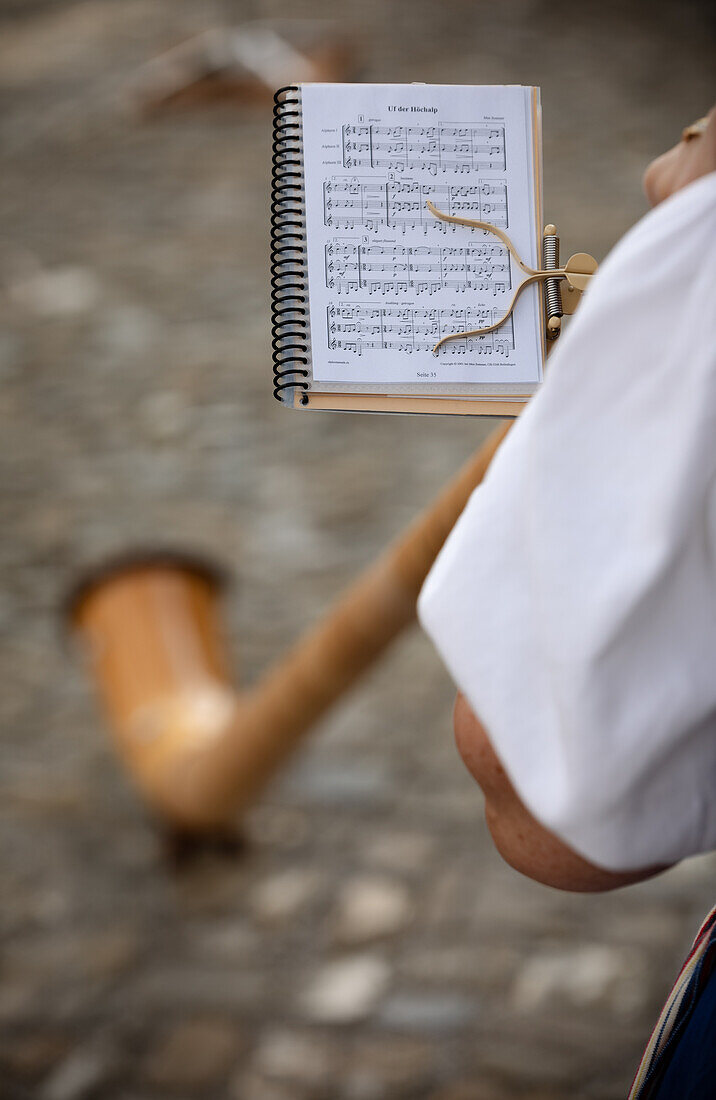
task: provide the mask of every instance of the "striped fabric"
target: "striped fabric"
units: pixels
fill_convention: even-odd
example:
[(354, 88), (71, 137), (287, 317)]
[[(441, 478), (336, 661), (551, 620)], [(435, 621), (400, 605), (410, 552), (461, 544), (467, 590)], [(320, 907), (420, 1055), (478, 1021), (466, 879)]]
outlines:
[(666, 1002), (651, 1036), (631, 1088), (628, 1100), (651, 1100), (658, 1097), (659, 1084), (697, 1003), (699, 995), (708, 980), (716, 962), (716, 906), (704, 922)]

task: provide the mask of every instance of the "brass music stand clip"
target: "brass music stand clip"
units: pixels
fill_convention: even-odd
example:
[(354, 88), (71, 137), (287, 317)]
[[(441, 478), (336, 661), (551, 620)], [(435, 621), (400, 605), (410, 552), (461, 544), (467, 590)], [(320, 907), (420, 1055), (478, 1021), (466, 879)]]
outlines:
[(429, 199), (426, 206), (434, 216), (445, 222), (483, 230), (498, 237), (527, 276), (516, 288), (509, 306), (503, 316), (493, 324), (469, 331), (452, 333), (442, 337), (434, 346), (432, 353), (436, 354), (442, 345), (451, 340), (484, 335), (496, 330), (510, 318), (518, 298), (526, 287), (539, 281), (545, 283), (545, 311), (547, 323), (546, 336), (548, 340), (555, 340), (560, 334), (562, 316), (574, 312), (581, 296), (598, 267), (597, 261), (588, 253), (574, 253), (563, 267), (559, 267), (559, 239), (554, 225), (547, 225), (543, 232), (542, 255), (543, 268), (535, 269), (526, 264), (519, 255), (509, 236), (501, 229), (489, 223), (442, 213)]

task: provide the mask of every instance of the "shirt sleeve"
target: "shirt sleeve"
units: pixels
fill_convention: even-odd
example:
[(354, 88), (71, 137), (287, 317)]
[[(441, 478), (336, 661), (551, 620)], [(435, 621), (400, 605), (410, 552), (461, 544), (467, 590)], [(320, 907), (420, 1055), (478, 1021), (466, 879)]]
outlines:
[(439, 555), (419, 598), (419, 616), (456, 682), (484, 726), (521, 799), (536, 818), (590, 862), (615, 870), (640, 868), (716, 847), (716, 172), (670, 198), (636, 225), (603, 264), (575, 317), (550, 359), (545, 383), (510, 432)]

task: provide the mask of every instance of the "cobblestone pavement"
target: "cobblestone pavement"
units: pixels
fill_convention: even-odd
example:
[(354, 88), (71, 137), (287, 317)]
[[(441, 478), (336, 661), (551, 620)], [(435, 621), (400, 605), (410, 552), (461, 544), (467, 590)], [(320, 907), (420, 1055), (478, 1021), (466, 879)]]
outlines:
[(647, 884), (599, 899), (564, 896), (524, 881), (499, 862), (486, 836), (478, 795), (459, 765), (450, 735), (451, 686), (425, 639), (413, 631), (331, 716), (245, 822), (246, 848), (242, 855), (205, 851), (176, 866), (119, 769), (74, 652), (62, 643), (56, 610), (65, 586), (83, 564), (110, 550), (149, 541), (203, 549), (232, 567), (237, 581), (225, 608), (242, 679), (249, 683), (419, 509), (485, 435), (486, 425), (433, 419), (290, 415), (270, 399), (267, 282), (269, 116), (263, 109), (185, 111), (140, 124), (121, 110), (121, 86), (142, 60), (201, 27), (255, 15), (333, 15), (355, 30), (367, 79), (540, 83), (544, 94), (547, 216), (559, 221), (567, 247), (603, 254), (644, 209), (638, 185), (643, 165), (713, 99), (713, 50), (698, 6), (511, 2), (221, 3), (216, 0), (85, 0), (75, 3), (5, 0), (0, 6), (2, 284), (0, 354), (2, 441), (2, 746), (0, 760), (1, 868), (0, 1094), (10, 1098), (140, 1100), (397, 1100), (550, 1100), (624, 1097), (644, 1037), (701, 915), (715, 899), (714, 859), (696, 859)]

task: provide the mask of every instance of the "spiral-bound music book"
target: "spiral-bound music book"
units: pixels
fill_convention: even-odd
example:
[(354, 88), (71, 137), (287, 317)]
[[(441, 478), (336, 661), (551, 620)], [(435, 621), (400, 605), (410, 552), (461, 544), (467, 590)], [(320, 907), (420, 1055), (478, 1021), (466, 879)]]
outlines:
[(429, 199), (440, 212), (484, 221), (506, 230), (527, 263), (539, 267), (542, 219), (541, 186), (541, 121), (539, 88), (518, 86), (303, 84), (280, 90), (275, 96), (272, 213), (272, 300), (275, 397), (292, 408), (516, 415), (542, 380), (545, 354), (543, 292), (537, 285), (526, 290), (507, 322), (488, 334), (451, 339), (435, 353), (433, 347), (443, 336), (484, 328), (503, 315), (515, 289), (508, 250), (489, 233), (440, 221), (426, 207)]

